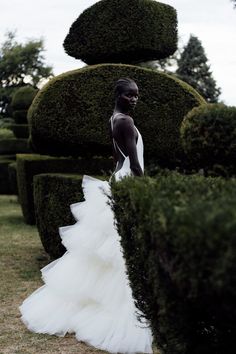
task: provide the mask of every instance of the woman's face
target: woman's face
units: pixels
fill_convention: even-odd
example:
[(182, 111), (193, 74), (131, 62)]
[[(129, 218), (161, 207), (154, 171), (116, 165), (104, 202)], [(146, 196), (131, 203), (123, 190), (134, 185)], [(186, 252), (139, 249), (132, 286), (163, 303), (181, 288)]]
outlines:
[(131, 83), (124, 87), (124, 88), (123, 92), (120, 94), (119, 99), (119, 103), (125, 108), (129, 110), (131, 109), (132, 110), (134, 109), (137, 103), (139, 94), (138, 88), (136, 84), (135, 83)]

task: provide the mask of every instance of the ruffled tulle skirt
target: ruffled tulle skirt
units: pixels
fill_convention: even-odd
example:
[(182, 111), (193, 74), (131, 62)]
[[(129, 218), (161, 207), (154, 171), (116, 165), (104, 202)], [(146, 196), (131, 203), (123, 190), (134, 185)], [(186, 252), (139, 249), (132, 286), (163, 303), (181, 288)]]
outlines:
[(30, 330), (37, 333), (54, 334), (60, 336), (73, 332), (79, 341), (83, 341), (97, 348), (106, 350), (112, 353), (152, 353), (152, 334), (146, 323), (140, 323), (137, 319), (137, 310), (134, 304), (130, 287), (127, 278), (125, 264), (120, 246), (119, 236), (114, 225), (114, 216), (109, 204), (110, 186), (108, 182), (99, 180), (85, 175), (83, 181), (83, 188), (85, 201), (71, 205), (71, 211), (77, 221), (74, 225), (62, 227), (59, 230), (63, 245), (66, 247), (67, 251), (63, 256), (42, 269), (42, 275), (45, 285), (41, 287), (26, 299), (20, 307), (23, 321)]

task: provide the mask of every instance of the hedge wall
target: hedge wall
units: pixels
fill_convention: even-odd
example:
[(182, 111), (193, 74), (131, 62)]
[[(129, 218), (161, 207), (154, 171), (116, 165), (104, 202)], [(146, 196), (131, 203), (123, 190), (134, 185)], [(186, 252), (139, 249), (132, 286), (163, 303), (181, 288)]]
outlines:
[(27, 224), (34, 224), (35, 220), (33, 194), (33, 177), (38, 174), (54, 172), (88, 174), (105, 174), (112, 170), (113, 162), (111, 159), (96, 158), (90, 159), (56, 158), (49, 156), (42, 156), (34, 154), (20, 155), (17, 155), (17, 178), (18, 182), (19, 198), (21, 205), (24, 218)]
[(12, 124), (11, 128), (16, 138), (22, 138), (27, 139), (29, 136), (29, 128), (28, 124)]
[(8, 169), (9, 185), (11, 193), (12, 194), (18, 195), (17, 177), (17, 166), (16, 162), (13, 162), (8, 165)]
[(119, 183), (113, 184), (114, 207), (119, 233), (120, 233), (133, 293), (139, 307), (151, 322), (156, 341), (165, 354), (233, 354), (235, 350), (236, 326), (235, 322), (236, 312), (236, 238), (236, 179), (226, 180), (219, 178), (207, 178), (200, 176), (183, 176), (175, 174), (166, 174), (155, 179), (147, 178), (128, 178)]
[(12, 194), (12, 193), (9, 180), (8, 167), (12, 162), (12, 160), (5, 159), (1, 159), (0, 157), (0, 194)]
[(67, 54), (78, 59), (82, 60), (88, 64), (107, 63), (133, 63), (164, 58), (174, 53), (177, 48), (177, 21), (176, 12), (174, 8), (168, 5), (148, 0), (104, 0), (99, 2), (84, 11), (72, 25), (68, 34), (64, 41), (64, 47)]
[(74, 224), (75, 222), (70, 210), (70, 204), (72, 204), (83, 200), (83, 194), (81, 184), (82, 180), (82, 176), (78, 175), (54, 174), (41, 174), (34, 177), (34, 197), (36, 222), (41, 240), (45, 250), (49, 254), (51, 258), (57, 258), (63, 255), (65, 249), (61, 242), (58, 230), (59, 227)]
[(30, 148), (29, 148), (27, 139), (10, 138), (8, 139), (4, 139), (0, 140), (0, 154), (8, 154), (25, 153), (30, 152)]
[(196, 107), (187, 114), (182, 123), (181, 128), (181, 140), (185, 151), (191, 161), (193, 166), (204, 169), (206, 175), (217, 174), (227, 176), (236, 175), (236, 167), (235, 163), (236, 159), (236, 107), (228, 107), (222, 104), (209, 104), (198, 107)]
[(111, 144), (108, 131), (108, 122), (114, 107), (114, 99), (113, 92), (115, 83), (118, 78), (126, 76), (133, 78), (137, 83), (140, 89), (140, 100), (134, 115), (135, 123), (140, 130), (144, 139), (146, 164), (152, 159), (167, 164), (176, 160), (183, 154), (179, 139), (179, 129), (183, 118), (189, 110), (205, 102), (193, 88), (169, 75), (136, 66), (112, 64), (104, 64), (73, 71), (55, 77), (39, 92), (30, 108), (28, 118), (29, 118), (31, 139), (32, 145), (36, 151), (53, 155), (62, 155), (85, 156), (90, 154), (111, 155)]

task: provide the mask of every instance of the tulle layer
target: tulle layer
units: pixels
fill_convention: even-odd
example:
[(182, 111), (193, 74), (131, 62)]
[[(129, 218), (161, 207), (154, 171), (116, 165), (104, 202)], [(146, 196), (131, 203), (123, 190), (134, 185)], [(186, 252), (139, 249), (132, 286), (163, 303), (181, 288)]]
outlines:
[(128, 281), (123, 257), (119, 241), (119, 237), (114, 224), (114, 216), (109, 205), (110, 187), (108, 183), (85, 175), (83, 179), (84, 202), (71, 205), (71, 211), (77, 221), (74, 225), (59, 228), (62, 241), (67, 250), (63, 256), (42, 269), (42, 275), (45, 285), (38, 289), (24, 301), (20, 308), (22, 315), (22, 320), (32, 332), (54, 334), (62, 337), (68, 332), (74, 332), (77, 339), (85, 342), (97, 348), (106, 350), (112, 353), (152, 353), (152, 338), (150, 329), (145, 325), (140, 323), (136, 318), (137, 313)]

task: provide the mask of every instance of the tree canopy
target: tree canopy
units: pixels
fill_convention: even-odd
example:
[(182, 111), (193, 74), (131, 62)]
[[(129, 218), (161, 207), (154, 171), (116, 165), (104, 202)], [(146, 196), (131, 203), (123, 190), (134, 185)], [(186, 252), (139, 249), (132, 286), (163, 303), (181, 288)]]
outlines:
[(43, 55), (44, 49), (44, 44), (42, 39), (36, 40), (27, 40), (24, 44), (16, 42), (16, 32), (8, 31), (5, 36), (6, 38), (0, 47), (0, 113), (4, 113), (11, 100), (11, 95), (16, 88), (29, 84), (36, 88), (42, 79), (46, 79), (53, 76), (52, 67), (45, 64)]
[(19, 43), (15, 40), (15, 32), (8, 32), (6, 35), (7, 38), (0, 48), (0, 79), (2, 87), (17, 86), (21, 86), (27, 83), (29, 83), (36, 87), (42, 78), (49, 78), (52, 74), (52, 66), (46, 66), (44, 62), (44, 57), (42, 53), (44, 49), (43, 39), (37, 40), (28, 40), (25, 44)]
[(196, 89), (208, 102), (217, 102), (220, 94), (221, 90), (217, 85), (214, 79), (210, 70), (210, 66), (203, 47), (199, 39), (195, 36), (191, 35), (189, 40), (186, 46), (184, 47), (179, 59), (177, 61), (178, 68), (176, 71), (176, 75), (182, 80), (186, 82)]

